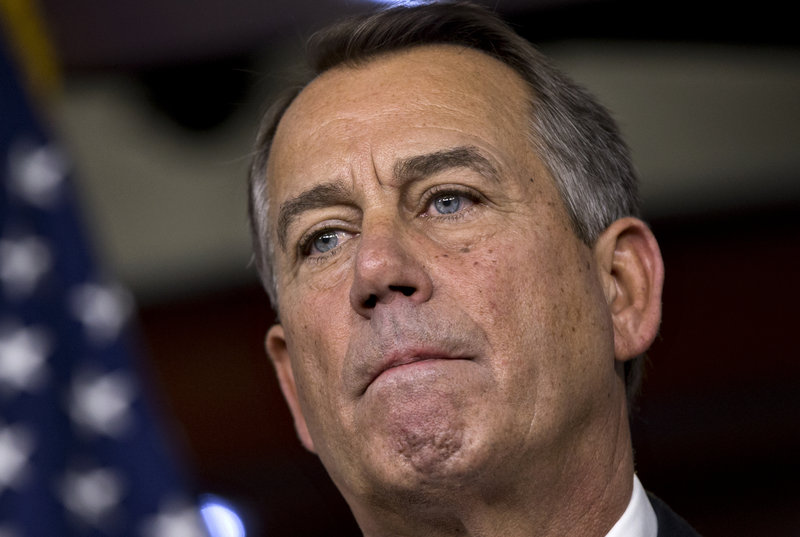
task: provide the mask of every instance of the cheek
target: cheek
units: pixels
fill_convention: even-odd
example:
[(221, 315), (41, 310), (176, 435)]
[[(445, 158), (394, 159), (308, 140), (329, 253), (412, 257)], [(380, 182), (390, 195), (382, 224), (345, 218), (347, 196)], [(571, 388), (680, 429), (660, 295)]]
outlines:
[(335, 303), (328, 294), (307, 293), (305, 300), (298, 300), (281, 308), (287, 339), (287, 344), (292, 357), (296, 383), (302, 399), (311, 403), (315, 401), (327, 408), (330, 404), (330, 387), (335, 386), (341, 367), (341, 359), (347, 344), (345, 337), (347, 331), (342, 322), (347, 316), (331, 308)]
[(446, 272), (442, 279), (451, 292), (459, 295), (455, 302), (469, 313), (478, 324), (492, 326), (508, 315), (510, 297), (514, 294), (515, 288), (519, 283), (508, 268), (512, 261), (507, 256), (507, 251), (503, 256), (504, 249), (502, 245), (470, 249), (465, 247), (458, 252), (450, 255), (445, 264)]
[(320, 350), (323, 345), (327, 345), (342, 337), (344, 333), (342, 326), (336, 326), (337, 321), (349, 319), (349, 287), (352, 277), (348, 272), (348, 265), (338, 259), (331, 264), (319, 269), (309, 268), (303, 273), (286, 273), (278, 284), (283, 291), (279, 296), (281, 316), (286, 327), (292, 327), (293, 341), (303, 348), (309, 347)]
[(465, 309), (476, 323), (490, 335), (492, 346), (503, 370), (509, 371), (548, 369), (583, 367), (587, 355), (592, 353), (597, 345), (608, 339), (610, 324), (603, 314), (604, 301), (599, 285), (594, 280), (589, 254), (577, 240), (547, 240), (547, 235), (513, 233), (500, 240), (497, 236), (483, 244), (439, 257), (440, 281), (446, 283), (452, 301)]
[(330, 259), (315, 263), (311, 261), (296, 267), (287, 266), (288, 262), (281, 267), (278, 287), (284, 291), (280, 296), (281, 304), (281, 311), (286, 311), (288, 307), (310, 311), (316, 311), (320, 307), (329, 311), (335, 307), (342, 305), (338, 302), (333, 301), (333, 297), (341, 295), (343, 289), (348, 288), (352, 278), (352, 256), (354, 252), (355, 242), (351, 239), (341, 246), (342, 252)]
[(501, 238), (496, 234), (481, 242), (463, 247), (451, 253), (437, 256), (435, 261), (442, 270), (439, 278), (440, 286), (448, 291), (454, 303), (468, 311), (478, 324), (488, 328), (490, 333), (503, 332), (509, 327), (509, 319), (515, 324), (526, 323), (533, 317), (537, 318), (542, 315), (533, 311), (543, 307), (551, 291), (548, 280), (551, 269), (543, 265), (542, 259), (552, 259), (550, 253), (544, 251), (541, 246), (531, 242), (530, 237), (521, 237), (516, 234), (507, 234)]

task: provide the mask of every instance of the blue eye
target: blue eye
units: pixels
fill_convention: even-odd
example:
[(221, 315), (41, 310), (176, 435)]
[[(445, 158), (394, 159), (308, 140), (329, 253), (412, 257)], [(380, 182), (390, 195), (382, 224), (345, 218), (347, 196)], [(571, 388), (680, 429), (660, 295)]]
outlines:
[(338, 246), (340, 238), (340, 231), (332, 230), (328, 230), (316, 235), (312, 240), (310, 245), (312, 252), (323, 253), (327, 252)]
[(334, 251), (355, 236), (353, 232), (342, 229), (334, 228), (325, 228), (310, 233), (301, 240), (298, 245), (298, 254), (302, 259), (325, 258), (328, 253), (334, 254)]
[(441, 191), (430, 196), (428, 200), (424, 214), (433, 217), (438, 216), (445, 217), (459, 215), (476, 203), (476, 197), (472, 193), (449, 189), (446, 191)]
[(461, 209), (462, 201), (462, 196), (454, 194), (446, 194), (436, 197), (433, 201), (434, 208), (441, 214), (452, 214), (457, 212)]

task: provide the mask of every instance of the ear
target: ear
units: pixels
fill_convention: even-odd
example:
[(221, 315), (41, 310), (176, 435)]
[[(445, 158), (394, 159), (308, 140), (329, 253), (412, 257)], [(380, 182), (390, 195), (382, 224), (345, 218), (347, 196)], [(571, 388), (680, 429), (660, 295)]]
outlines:
[(645, 223), (638, 219), (628, 217), (613, 222), (601, 235), (594, 245), (594, 254), (600, 271), (606, 298), (612, 318), (614, 330), (615, 356), (620, 361), (626, 361), (642, 354), (649, 348), (657, 334), (661, 318), (661, 297), (664, 275), (663, 261), (656, 239)]
[(314, 445), (308, 430), (307, 424), (299, 403), (293, 369), (286, 342), (284, 331), (281, 325), (277, 324), (271, 327), (267, 334), (265, 343), (267, 352), (275, 367), (280, 387), (294, 419), (296, 431), (304, 447), (310, 451), (315, 452)]

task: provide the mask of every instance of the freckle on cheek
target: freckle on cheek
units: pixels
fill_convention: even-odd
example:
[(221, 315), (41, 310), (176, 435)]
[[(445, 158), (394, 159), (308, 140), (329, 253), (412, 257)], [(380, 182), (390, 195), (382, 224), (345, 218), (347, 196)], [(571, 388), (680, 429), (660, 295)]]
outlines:
[(469, 247), (463, 247), (465, 248), (461, 248), (460, 252), (463, 253), (468, 253), (470, 251)]

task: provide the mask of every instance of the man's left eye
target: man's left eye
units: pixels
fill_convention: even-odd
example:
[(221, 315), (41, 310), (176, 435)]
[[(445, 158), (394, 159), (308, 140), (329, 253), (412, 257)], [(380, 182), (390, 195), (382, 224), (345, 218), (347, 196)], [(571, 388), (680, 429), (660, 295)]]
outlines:
[(463, 193), (457, 192), (443, 192), (432, 197), (429, 203), (425, 214), (430, 216), (451, 215), (462, 211), (474, 203), (473, 199)]

